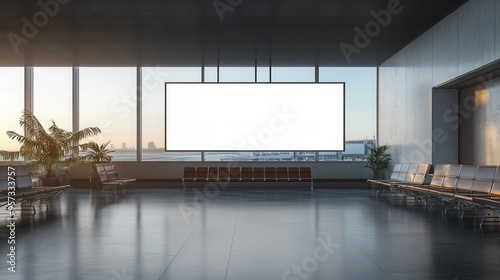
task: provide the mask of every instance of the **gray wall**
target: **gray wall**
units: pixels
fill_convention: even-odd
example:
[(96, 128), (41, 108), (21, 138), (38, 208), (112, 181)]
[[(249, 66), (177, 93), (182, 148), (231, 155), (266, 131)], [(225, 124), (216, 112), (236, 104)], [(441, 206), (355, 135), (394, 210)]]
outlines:
[(459, 100), (459, 90), (455, 89), (433, 89), (432, 94), (432, 164), (447, 163), (459, 163), (459, 138), (460, 126), (458, 110), (453, 109), (458, 108)]
[[(500, 58), (500, 0), (470, 0), (397, 53), (379, 67), (379, 144), (390, 143), (394, 162), (416, 162), (453, 161), (452, 149), (446, 152), (434, 153), (439, 146), (435, 144), (436, 140), (435, 131), (440, 128), (446, 130), (447, 142), (440, 141), (440, 146), (455, 145), (455, 154), (457, 154), (458, 133), (463, 130), (455, 126), (455, 109), (459, 97), (447, 96), (433, 97), (433, 87), (491, 62)], [(439, 122), (434, 119), (443, 118)]]

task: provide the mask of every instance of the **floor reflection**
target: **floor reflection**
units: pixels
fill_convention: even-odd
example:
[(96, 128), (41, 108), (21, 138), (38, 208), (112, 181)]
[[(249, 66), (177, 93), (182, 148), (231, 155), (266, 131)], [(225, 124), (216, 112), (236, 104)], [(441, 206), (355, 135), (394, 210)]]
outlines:
[(123, 196), (116, 198), (111, 195), (99, 198), (95, 191), (74, 189), (51, 201), (48, 209), (37, 204), (37, 213), (17, 213), (16, 234), (16, 273), (9, 272), (6, 262), (8, 247), (6, 240), (8, 233), (6, 219), (0, 219), (0, 261), (0, 279), (239, 279), (342, 279), (496, 279), (500, 269), (500, 233), (496, 229), (480, 230), (473, 222), (452, 217), (444, 218), (440, 213), (399, 202), (392, 202), (376, 197), (370, 189), (296, 190), (271, 189), (251, 190), (224, 190), (208, 197), (201, 192), (170, 189), (133, 189)]

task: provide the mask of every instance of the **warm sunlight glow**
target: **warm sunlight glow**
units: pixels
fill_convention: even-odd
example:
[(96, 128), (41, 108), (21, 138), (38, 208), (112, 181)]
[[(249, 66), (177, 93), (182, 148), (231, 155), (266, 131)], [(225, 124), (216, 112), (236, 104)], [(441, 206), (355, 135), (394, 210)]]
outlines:
[(482, 88), (484, 89), (479, 89), (475, 91), (474, 100), (475, 98), (475, 106), (478, 107), (482, 106), (486, 104), (487, 104), (489, 97), (489, 93), (488, 89)]

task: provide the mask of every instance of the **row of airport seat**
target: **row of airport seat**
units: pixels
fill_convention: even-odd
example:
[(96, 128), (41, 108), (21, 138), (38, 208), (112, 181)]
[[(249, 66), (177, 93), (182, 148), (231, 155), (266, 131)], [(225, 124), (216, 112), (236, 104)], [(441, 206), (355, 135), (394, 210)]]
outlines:
[(47, 205), (49, 200), (60, 194), (65, 190), (72, 187), (69, 185), (64, 185), (52, 187), (34, 187), (26, 165), (2, 165), (0, 168), (0, 207), (10, 207), (18, 204), (22, 207), (29, 207), (36, 213), (36, 209), (32, 204), (38, 201)]
[(414, 196), (420, 199), (424, 199), (432, 198), (439, 201), (443, 204), (450, 205), (464, 205), (473, 208), (480, 208), (500, 211), (500, 166), (492, 165), (473, 165), (451, 164), (435, 164), (433, 173), (427, 175), (431, 178), (429, 183), (421, 183), (421, 178), (416, 181), (416, 176), (412, 176), (412, 170), (415, 170), (415, 164), (396, 164), (389, 180), (370, 180), (371, 183)]
[(395, 184), (425, 185), (428, 180), (429, 173), (431, 169), (431, 164), (404, 163), (402, 164), (396, 164), (391, 174), (390, 179), (386, 180), (372, 179), (368, 180), (368, 182), (383, 188), (378, 188), (378, 191), (384, 192), (388, 189), (390, 191)]
[(184, 171), (182, 180), (184, 188), (186, 188), (186, 183), (189, 182), (305, 182), (310, 183), (310, 188), (313, 189), (313, 180), (311, 172), (311, 167), (250, 167), (228, 166), (222, 167), (184, 167)]

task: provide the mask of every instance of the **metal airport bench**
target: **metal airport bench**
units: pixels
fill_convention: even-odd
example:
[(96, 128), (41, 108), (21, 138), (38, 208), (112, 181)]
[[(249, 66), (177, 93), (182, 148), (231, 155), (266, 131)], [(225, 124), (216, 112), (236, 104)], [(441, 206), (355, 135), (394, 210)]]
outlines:
[(52, 187), (34, 187), (26, 165), (2, 165), (0, 168), (0, 207), (16, 205), (17, 204), (21, 205), (21, 209), (29, 208), (36, 212), (36, 210), (33, 204), (38, 201), (48, 207), (48, 201), (60, 194), (71, 187), (70, 185), (64, 185)]
[[(444, 213), (448, 214), (451, 210), (458, 211), (462, 218), (466, 212), (471, 212), (475, 216), (482, 218), (481, 224), (488, 222), (500, 223), (500, 203), (500, 166), (492, 165), (473, 165), (451, 164), (437, 164), (434, 168), (434, 174), (429, 174), (432, 178), (429, 184), (425, 183), (416, 184), (415, 180), (421, 181), (416, 172), (411, 183), (405, 182), (398, 182), (401, 177), (402, 164), (398, 175), (398, 179), (394, 179), (395, 175), (390, 176), (395, 180), (380, 180), (379, 184), (397, 189), (409, 195), (431, 204), (431, 209), (435, 206), (444, 207)], [(414, 167), (409, 166), (404, 177), (408, 180), (408, 174)], [(369, 181), (373, 183), (378, 183), (374, 179)], [(480, 210), (483, 214), (477, 212)]]
[(380, 191), (384, 194), (387, 189), (391, 193), (406, 193), (403, 191), (407, 188), (411, 188), (414, 186), (421, 185), (425, 184), (428, 178), (431, 167), (431, 164), (404, 163), (402, 164), (395, 164), (393, 171), (391, 174), (390, 179), (386, 180), (372, 179), (366, 181), (377, 187), (377, 197)]
[(305, 182), (310, 183), (310, 188), (312, 191), (314, 181), (312, 177), (311, 167), (184, 167), (182, 182), (185, 190), (187, 182)]
[(125, 191), (125, 186), (131, 183), (136, 181), (136, 179), (120, 178), (115, 166), (113, 163), (102, 163), (100, 164), (94, 164), (93, 169), (96, 174), (98, 179), (97, 186), (100, 190), (99, 196), (102, 196), (103, 193), (108, 190), (111, 190), (116, 197), (118, 196), (117, 191), (120, 190), (124, 195)]
[(500, 167), (488, 165), (473, 165), (448, 164), (444, 165), (437, 165), (435, 169), (446, 170), (446, 174), (433, 177), (432, 185), (417, 187), (416, 190), (422, 195), (426, 195), (435, 199), (445, 206), (445, 213), (450, 209), (455, 209), (461, 211), (463, 216), (467, 210), (488, 209), (498, 212), (500, 211), (500, 181)]

